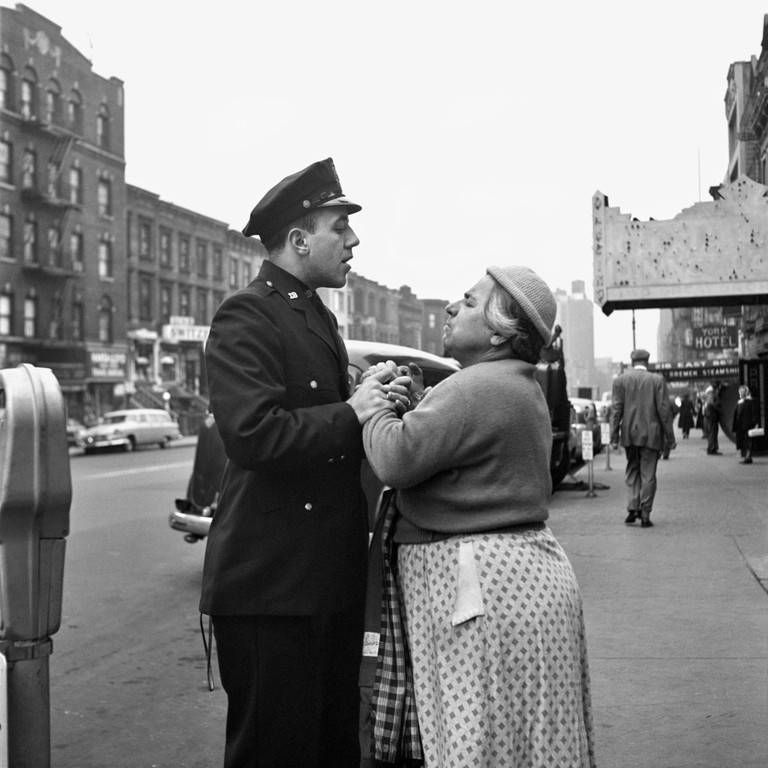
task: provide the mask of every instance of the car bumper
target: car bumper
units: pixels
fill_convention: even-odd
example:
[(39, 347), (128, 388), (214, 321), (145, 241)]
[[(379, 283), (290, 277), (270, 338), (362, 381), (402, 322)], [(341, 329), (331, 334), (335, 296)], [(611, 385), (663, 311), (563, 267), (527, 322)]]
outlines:
[(210, 528), (212, 517), (183, 511), (177, 508), (172, 511), (169, 516), (169, 524), (171, 528), (196, 537), (203, 538), (207, 536)]
[(97, 438), (88, 438), (80, 442), (83, 448), (99, 448), (121, 446), (125, 446), (129, 442), (127, 438), (123, 437), (101, 437)]

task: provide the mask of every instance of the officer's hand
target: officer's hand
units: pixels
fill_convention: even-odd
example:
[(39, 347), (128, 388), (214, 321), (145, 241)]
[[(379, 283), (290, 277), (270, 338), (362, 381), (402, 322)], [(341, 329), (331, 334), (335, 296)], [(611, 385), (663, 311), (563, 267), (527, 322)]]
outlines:
[[(365, 379), (356, 388), (353, 395), (346, 401), (354, 410), (361, 425), (383, 408), (397, 410), (397, 404), (403, 398), (407, 399), (407, 388), (397, 379), (393, 379), (394, 369), (385, 364), (379, 364), (383, 366), (374, 371), (369, 371)], [(402, 404), (398, 407), (403, 408)]]

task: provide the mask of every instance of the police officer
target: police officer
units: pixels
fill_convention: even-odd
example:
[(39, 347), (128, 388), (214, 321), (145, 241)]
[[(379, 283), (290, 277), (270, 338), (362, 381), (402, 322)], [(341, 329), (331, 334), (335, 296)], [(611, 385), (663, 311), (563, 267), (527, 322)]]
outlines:
[(224, 300), (214, 316), (206, 349), (210, 404), (228, 456), (219, 503), (206, 546), (200, 611), (212, 617), (221, 677), (228, 699), (224, 768), (358, 766), (358, 673), (361, 654), (367, 547), (366, 501), (360, 485), (361, 425), (377, 410), (407, 396), (405, 388), (383, 382), (392, 377), (385, 371), (370, 376), (352, 393), (348, 392), (347, 357), (335, 320), (314, 291), (319, 287), (344, 287), (357, 239), (348, 218), (362, 208), (344, 196), (332, 159), (327, 158), (283, 179), (256, 204), (242, 234), (259, 236), (270, 254), (253, 283)]

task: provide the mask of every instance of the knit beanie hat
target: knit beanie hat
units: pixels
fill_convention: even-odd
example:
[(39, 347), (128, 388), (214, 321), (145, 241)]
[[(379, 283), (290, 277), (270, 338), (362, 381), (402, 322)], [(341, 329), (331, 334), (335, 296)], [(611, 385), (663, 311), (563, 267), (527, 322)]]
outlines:
[(487, 273), (505, 290), (513, 297), (528, 319), (535, 327), (546, 344), (550, 344), (551, 336), (551, 330), (555, 320), (557, 307), (553, 294), (545, 282), (530, 268), (523, 266), (512, 266), (504, 267), (492, 266), (487, 268)]

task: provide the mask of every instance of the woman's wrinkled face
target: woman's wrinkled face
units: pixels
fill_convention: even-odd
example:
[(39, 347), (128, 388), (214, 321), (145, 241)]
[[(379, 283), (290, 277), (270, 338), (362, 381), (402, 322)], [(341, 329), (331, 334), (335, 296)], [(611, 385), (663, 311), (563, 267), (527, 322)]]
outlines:
[(443, 330), (443, 341), (445, 354), (453, 357), (465, 367), (483, 358), (492, 348), (491, 339), (493, 332), (486, 321), (485, 308), (493, 287), (493, 279), (486, 275), (464, 294), (463, 298), (446, 306), (447, 317)]

